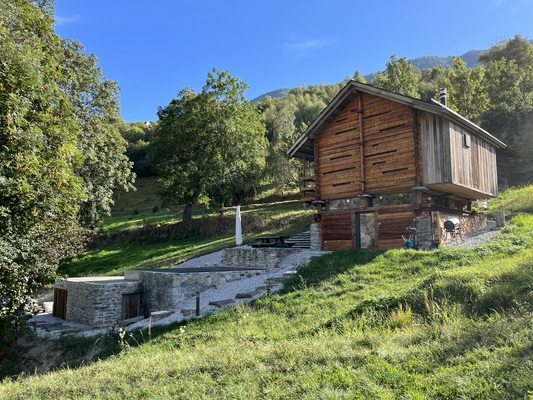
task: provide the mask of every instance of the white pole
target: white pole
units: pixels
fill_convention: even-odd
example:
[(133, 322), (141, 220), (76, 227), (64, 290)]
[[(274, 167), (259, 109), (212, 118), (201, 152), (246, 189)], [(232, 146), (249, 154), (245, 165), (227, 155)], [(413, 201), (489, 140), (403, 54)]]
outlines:
[(242, 245), (243, 241), (242, 234), (241, 215), (240, 210), (240, 205), (238, 205), (236, 211), (236, 242), (237, 246), (238, 246)]

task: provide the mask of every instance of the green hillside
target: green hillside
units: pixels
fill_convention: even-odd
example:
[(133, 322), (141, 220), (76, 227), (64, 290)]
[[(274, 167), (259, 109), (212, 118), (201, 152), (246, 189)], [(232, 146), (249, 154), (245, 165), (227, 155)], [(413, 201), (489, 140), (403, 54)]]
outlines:
[[(255, 302), (184, 324), (155, 329), (150, 332), (128, 332), (121, 342), (114, 332), (102, 339), (70, 339), (63, 342), (62, 350), (77, 360), (55, 372), (3, 382), (0, 386), (0, 399), (107, 398), (238, 399), (355, 399), (417, 399), (436, 398), (525, 399), (533, 397), (533, 214), (516, 213), (508, 226), (495, 240), (472, 249), (443, 248), (432, 252), (398, 250), (361, 253), (354, 251), (338, 252), (316, 259), (279, 293), (269, 295)], [(522, 204), (531, 205), (530, 187), (509, 193), (515, 200), (525, 195)], [(102, 352), (102, 343), (107, 343), (106, 351), (97, 356), (97, 349)]]

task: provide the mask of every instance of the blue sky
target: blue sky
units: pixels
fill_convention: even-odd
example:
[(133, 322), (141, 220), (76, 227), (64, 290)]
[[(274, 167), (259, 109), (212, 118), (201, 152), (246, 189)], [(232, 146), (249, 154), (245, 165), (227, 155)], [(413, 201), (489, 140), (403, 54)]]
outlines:
[(156, 120), (158, 107), (167, 105), (181, 89), (188, 87), (200, 91), (213, 67), (230, 72), (248, 84), (247, 98), (251, 99), (275, 89), (341, 81), (358, 70), (365, 74), (384, 69), (391, 55), (410, 58), (433, 55), (443, 56), (460, 55), (472, 49), (486, 49), (503, 39), (512, 38), (516, 33), (533, 40), (533, 0), (448, 0), (444, 1), (412, 0), (333, 0), (325, 1), (305, 0), (238, 1), (180, 0), (56, 0), (56, 30), (61, 36), (79, 40), (89, 53), (94, 53), (100, 59), (100, 66), (109, 79), (118, 81), (121, 91), (122, 116), (127, 122)]

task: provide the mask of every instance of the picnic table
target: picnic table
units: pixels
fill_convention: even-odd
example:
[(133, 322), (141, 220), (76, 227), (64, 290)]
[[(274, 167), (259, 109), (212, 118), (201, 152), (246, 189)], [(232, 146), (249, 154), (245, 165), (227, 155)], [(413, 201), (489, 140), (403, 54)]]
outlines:
[(292, 247), (293, 243), (288, 243), (284, 240), (289, 238), (289, 236), (262, 236), (255, 239), (255, 243), (250, 246), (257, 248), (268, 247)]

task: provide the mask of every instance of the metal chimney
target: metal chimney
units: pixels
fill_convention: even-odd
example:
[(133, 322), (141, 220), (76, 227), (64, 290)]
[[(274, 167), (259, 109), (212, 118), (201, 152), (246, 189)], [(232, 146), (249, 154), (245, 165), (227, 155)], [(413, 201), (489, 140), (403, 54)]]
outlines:
[(441, 88), (439, 93), (440, 97), (440, 103), (446, 106), (446, 96), (447, 92), (445, 88), (442, 89)]

